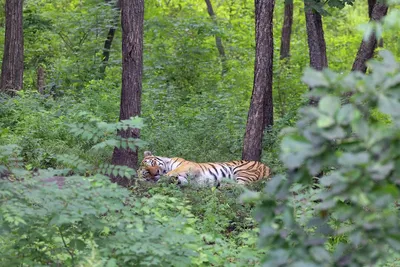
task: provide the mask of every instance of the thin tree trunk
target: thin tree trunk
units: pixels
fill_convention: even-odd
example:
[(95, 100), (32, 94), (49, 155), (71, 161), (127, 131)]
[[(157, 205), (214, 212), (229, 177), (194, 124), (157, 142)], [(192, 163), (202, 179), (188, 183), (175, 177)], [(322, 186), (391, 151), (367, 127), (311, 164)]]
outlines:
[(5, 29), (5, 40), (2, 67), (0, 86), (0, 90), (10, 93), (12, 96), (17, 91), (23, 89), (23, 67), (24, 69), (23, 57), (23, 0), (6, 0), (5, 5), (6, 26)]
[(37, 88), (39, 93), (42, 94), (44, 93), (45, 85), (45, 72), (43, 67), (41, 66), (40, 65), (37, 69)]
[[(221, 37), (216, 34), (215, 37), (216, 46), (219, 53), (220, 58), (221, 62), (222, 70), (222, 75), (223, 75), (227, 72), (226, 59), (225, 49), (224, 48)], [(210, 0), (205, 0), (207, 6), (207, 10), (209, 15), (215, 24), (217, 25), (216, 16), (214, 11)]]
[(263, 132), (265, 128), (273, 125), (272, 77), (273, 57), (273, 13), (275, 0), (255, 0), (256, 40), (256, 55), (255, 64), (254, 83), (251, 101), (248, 116), (246, 130), (243, 147), (242, 159), (247, 160), (254, 160), (259, 161), (261, 157)]
[[(103, 52), (103, 57), (102, 64), (100, 68), (100, 73), (102, 77), (104, 77), (106, 68), (107, 67), (110, 55), (111, 46), (115, 35), (119, 13), (121, 13), (117, 11), (117, 15), (115, 15), (114, 19), (113, 24), (109, 29), (107, 36), (107, 39), (105, 40)], [(120, 11), (120, 0), (116, 1), (116, 10)], [(105, 0), (106, 3), (108, 3), (112, 0)]]
[[(121, 7), (122, 43), (122, 85), (120, 111), (120, 120), (128, 119), (131, 117), (140, 115), (141, 109), (142, 76), (143, 60), (142, 54), (143, 50), (143, 31), (144, 9), (144, 0), (121, 0)], [(113, 153), (112, 164), (117, 165), (124, 165), (136, 169), (138, 161), (138, 153), (137, 149), (133, 150), (131, 149), (115, 148)], [(123, 138), (139, 138), (140, 134), (139, 129), (120, 130), (117, 134)], [(111, 180), (125, 186), (129, 186), (129, 180), (121, 177), (112, 177)]]
[[(305, 9), (306, 23), (307, 35), (309, 50), (310, 66), (317, 70), (322, 70), (328, 67), (328, 63), (326, 51), (326, 45), (324, 37), (323, 25), (322, 20), (321, 14), (314, 10), (309, 6), (308, 7), (308, 2), (305, 2)], [(315, 105), (318, 103), (318, 99), (310, 98), (310, 105)], [(311, 90), (313, 88), (308, 88)]]
[[(376, 5), (376, 0), (368, 0), (368, 11), (370, 21), (372, 17), (372, 13), (375, 3)], [(380, 39), (377, 44), (378, 47), (383, 47), (383, 38), (380, 38)]]
[(292, 29), (293, 19), (293, 2), (292, 0), (285, 3), (284, 14), (284, 22), (282, 27), (281, 38), (280, 59), (282, 59), (286, 58), (290, 56), (290, 42)]
[(306, 18), (306, 24), (308, 41), (310, 62), (310, 66), (315, 69), (320, 70), (324, 69), (324, 68), (328, 67), (328, 62), (326, 52), (326, 45), (324, 37), (324, 33), (323, 29), (322, 18), (320, 14), (314, 10), (306, 6), (306, 12), (305, 10)]
[[(374, 56), (374, 53), (377, 46), (378, 42), (376, 38), (375, 33), (372, 33), (368, 40), (363, 39), (361, 43), (354, 62), (352, 67), (352, 71), (359, 71), (366, 74), (367, 69), (366, 62)], [(382, 3), (376, 3), (373, 5), (374, 0), (369, 0), (368, 2), (369, 6), (370, 21), (378, 21), (382, 19), (386, 15), (389, 7)], [(342, 100), (343, 103), (349, 103), (349, 98), (352, 96), (353, 92), (349, 92), (344, 94)], [(383, 41), (381, 38), (382, 44), (383, 46)], [(373, 11), (370, 11), (371, 7)]]
[(103, 57), (102, 64), (100, 68), (100, 72), (102, 76), (104, 76), (106, 68), (106, 67), (108, 64), (109, 59), (110, 55), (110, 51), (113, 39), (115, 34), (116, 28), (117, 27), (111, 26), (109, 29), (107, 36), (107, 39), (105, 40), (103, 52)]
[[(352, 71), (359, 71), (365, 73), (367, 69), (366, 62), (367, 61), (372, 58), (377, 44), (377, 42), (375, 34), (373, 34), (366, 40), (362, 41), (360, 46), (355, 60), (352, 67)], [(386, 14), (388, 9), (387, 5), (378, 2), (374, 6), (371, 15), (371, 21), (378, 21), (382, 19)]]

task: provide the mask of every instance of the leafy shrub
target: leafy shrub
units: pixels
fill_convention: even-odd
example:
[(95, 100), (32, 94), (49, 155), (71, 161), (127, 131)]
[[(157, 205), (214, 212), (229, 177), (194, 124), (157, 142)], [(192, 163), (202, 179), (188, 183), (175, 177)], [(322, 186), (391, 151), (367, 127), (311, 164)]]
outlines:
[[(105, 173), (133, 178), (134, 171), (128, 168), (106, 164), (98, 165), (84, 160), (78, 156), (66, 154), (54, 156), (61, 168), (38, 169), (32, 170), (26, 168), (22, 155), (23, 149), (16, 145), (2, 145), (0, 149), (0, 219), (1, 226), (0, 249), (5, 254), (0, 260), (0, 265), (47, 265), (51, 264), (116, 266), (122, 263), (132, 266), (190, 266), (200, 266), (211, 264), (217, 266), (258, 265), (261, 251), (256, 248), (256, 239), (258, 229), (250, 215), (251, 205), (241, 205), (235, 201), (242, 191), (239, 187), (229, 187), (219, 190), (207, 188), (186, 188), (182, 191), (174, 185), (162, 183), (156, 185), (135, 183), (131, 191), (111, 183)], [(115, 136), (116, 130), (128, 127), (143, 127), (142, 121), (138, 118), (115, 123), (104, 123), (92, 118), (89, 122), (68, 125), (71, 136), (85, 142), (93, 151), (101, 151), (110, 147), (141, 147), (144, 143), (139, 140), (123, 140)]]
[(129, 191), (109, 182), (109, 178), (101, 175), (88, 177), (74, 176), (65, 178), (65, 184), (59, 188), (56, 183), (46, 183), (38, 177), (16, 182), (0, 181), (1, 194), (0, 222), (3, 226), (0, 241), (0, 249), (4, 252), (0, 261), (2, 266), (18, 265), (20, 264), (33, 265), (37, 264), (46, 265), (50, 263), (76, 264), (88, 258), (94, 248), (100, 257), (96, 260), (115, 264), (108, 266), (116, 266), (116, 261), (131, 265), (163, 265), (190, 264), (190, 258), (198, 255), (196, 249), (199, 241), (193, 234), (195, 221), (189, 210), (177, 199), (158, 195), (151, 198), (134, 199), (129, 196)]
[[(256, 215), (260, 223), (260, 242), (270, 248), (264, 259), (266, 265), (271, 266), (291, 264), (295, 262), (307, 266), (364, 266), (374, 264), (380, 259), (384, 260), (389, 257), (391, 249), (399, 253), (400, 247), (400, 227), (397, 208), (395, 202), (399, 196), (398, 179), (400, 175), (400, 142), (399, 137), (400, 107), (399, 80), (400, 66), (389, 51), (381, 51), (382, 62), (372, 61), (368, 64), (373, 72), (368, 75), (353, 73), (343, 76), (328, 70), (321, 72), (308, 70), (305, 74), (303, 80), (314, 89), (309, 95), (320, 98), (318, 107), (308, 106), (300, 109), (296, 128), (286, 129), (282, 144), (281, 158), (288, 170), (286, 178), (282, 176), (274, 177), (267, 185), (265, 189), (266, 194), (255, 194), (262, 202), (258, 207)], [(297, 208), (292, 203), (292, 195), (301, 194), (313, 185), (313, 177), (321, 174), (320, 189), (311, 191), (304, 205), (317, 201), (314, 207)], [(378, 112), (386, 115), (392, 123), (381, 123), (372, 114)], [(349, 91), (354, 93), (348, 104), (341, 105), (341, 96)], [(308, 209), (308, 214), (298, 214)]]
[[(22, 264), (31, 265), (64, 264), (75, 265), (80, 262), (91, 261), (103, 262), (109, 266), (116, 266), (116, 262), (124, 262), (130, 265), (163, 265), (190, 264), (191, 258), (198, 255), (197, 248), (201, 242), (193, 227), (196, 221), (187, 207), (176, 198), (157, 195), (150, 198), (133, 199), (128, 190), (111, 183), (108, 177), (99, 173), (119, 175), (131, 178), (134, 172), (128, 168), (113, 166), (93, 166), (78, 157), (69, 155), (58, 156), (57, 160), (61, 161), (64, 169), (27, 171), (20, 156), (22, 149), (15, 145), (7, 145), (0, 148), (0, 172), (4, 178), (0, 180), (0, 197), (1, 201), (0, 216), (1, 231), (0, 250), (4, 252), (0, 265), (17, 265)], [(112, 124), (93, 121), (89, 124), (70, 124), (70, 132), (76, 136), (91, 141), (94, 149), (102, 149), (107, 146), (127, 148), (141, 146), (140, 140), (127, 140), (108, 135), (118, 129), (125, 129), (129, 127), (142, 128), (141, 119), (136, 118)], [(97, 252), (97, 257), (90, 256), (92, 252)], [(74, 176), (61, 176), (72, 172)]]

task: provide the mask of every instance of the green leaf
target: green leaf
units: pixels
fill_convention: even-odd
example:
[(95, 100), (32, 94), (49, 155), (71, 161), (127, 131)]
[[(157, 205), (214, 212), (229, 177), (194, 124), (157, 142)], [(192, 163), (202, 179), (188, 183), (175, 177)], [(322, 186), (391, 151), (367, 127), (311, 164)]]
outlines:
[(120, 142), (121, 146), (120, 147), (124, 149), (127, 149), (128, 147), (128, 143), (125, 139), (121, 139), (121, 144)]
[(116, 267), (118, 266), (117, 261), (116, 259), (112, 258), (108, 260), (105, 266), (106, 267)]
[(399, 117), (400, 115), (400, 103), (397, 99), (393, 98), (390, 98), (383, 95), (379, 95), (379, 107), (380, 111), (384, 113), (395, 117)]
[(254, 202), (254, 201), (259, 199), (260, 197), (260, 193), (258, 192), (248, 190), (244, 190), (246, 191), (240, 196), (240, 202)]
[(333, 126), (335, 124), (335, 120), (331, 117), (326, 115), (320, 115), (317, 121), (317, 126), (320, 128), (327, 128)]
[(87, 247), (86, 246), (85, 242), (79, 239), (73, 239), (69, 242), (68, 246), (73, 249), (78, 250), (83, 250)]
[(342, 127), (338, 126), (336, 126), (331, 129), (323, 130), (321, 133), (322, 136), (330, 140), (339, 139), (343, 138), (346, 136), (346, 132), (344, 131)]
[(368, 123), (363, 119), (365, 118), (355, 118), (357, 119), (353, 119), (352, 123), (351, 123), (354, 133), (358, 136), (364, 140), (367, 140), (369, 135), (369, 131), (370, 131)]
[(274, 177), (274, 178), (267, 182), (267, 184), (265, 188), (265, 192), (269, 194), (270, 195), (274, 195), (283, 183), (285, 183), (286, 178), (282, 175), (278, 175)]
[(390, 163), (383, 165), (379, 163), (372, 164), (368, 169), (368, 170), (371, 174), (372, 179), (379, 181), (385, 179), (394, 168), (394, 166), (393, 162), (390, 162)]
[(366, 164), (368, 163), (370, 158), (368, 153), (366, 152), (354, 153), (346, 152), (348, 153), (343, 153), (339, 160), (338, 159), (339, 164), (346, 166), (350, 166)]
[(329, 86), (329, 82), (328, 81), (325, 77), (323, 73), (320, 71), (315, 70), (311, 68), (307, 68), (304, 73), (303, 78), (302, 76), (302, 81), (312, 88), (317, 87), (327, 87)]
[(318, 105), (319, 110), (331, 116), (332, 116), (338, 111), (341, 106), (341, 100), (337, 97), (328, 95), (323, 97), (322, 97), (319, 102)]
[(399, 251), (400, 251), (400, 241), (396, 239), (392, 238), (387, 238), (387, 242), (394, 250)]
[(310, 250), (310, 252), (312, 256), (317, 262), (323, 263), (327, 264), (325, 263), (331, 262), (331, 258), (330, 254), (325, 248), (318, 246), (316, 247), (312, 247)]
[(320, 266), (312, 262), (306, 261), (300, 261), (296, 262), (290, 265), (292, 267), (320, 267)]
[(378, 191), (383, 195), (389, 195), (395, 198), (397, 198), (399, 195), (399, 190), (396, 185), (390, 184), (388, 184), (381, 187), (380, 187)]
[(368, 41), (372, 35), (374, 31), (374, 25), (371, 23), (365, 23), (367, 24), (363, 24), (358, 27), (358, 28), (364, 32), (363, 39), (364, 41)]
[(351, 122), (353, 117), (354, 117), (354, 109), (352, 105), (350, 104), (345, 104), (347, 105), (343, 105), (338, 112), (336, 118), (337, 122), (342, 125), (347, 125)]
[(387, 90), (388, 89), (392, 89), (390, 88), (396, 87), (400, 85), (400, 73), (398, 74), (393, 77), (391, 77), (387, 78), (385, 82), (382, 86), (383, 89)]
[(386, 50), (382, 50), (378, 52), (379, 56), (382, 57), (383, 61), (383, 64), (379, 65), (382, 69), (386, 69), (388, 71), (392, 72), (398, 69), (399, 68), (399, 64), (396, 60), (394, 56), (390, 51)]

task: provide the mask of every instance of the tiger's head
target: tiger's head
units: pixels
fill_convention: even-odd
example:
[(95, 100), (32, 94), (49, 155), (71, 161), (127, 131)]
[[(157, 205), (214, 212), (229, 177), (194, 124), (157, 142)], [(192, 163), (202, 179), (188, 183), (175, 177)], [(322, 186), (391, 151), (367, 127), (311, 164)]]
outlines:
[(140, 178), (145, 179), (149, 181), (158, 181), (161, 175), (165, 173), (165, 164), (163, 160), (158, 157), (154, 156), (150, 151), (145, 151), (144, 153), (144, 157), (137, 172), (138, 172), (139, 179)]

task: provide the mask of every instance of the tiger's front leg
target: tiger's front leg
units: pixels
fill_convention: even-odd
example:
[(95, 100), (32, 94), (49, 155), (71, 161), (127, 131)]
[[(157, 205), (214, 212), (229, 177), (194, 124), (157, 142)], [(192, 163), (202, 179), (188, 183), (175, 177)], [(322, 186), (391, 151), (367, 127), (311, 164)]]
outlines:
[(188, 184), (187, 175), (185, 172), (179, 172), (179, 168), (175, 170), (173, 170), (171, 171), (166, 174), (166, 176), (171, 177), (173, 177), (177, 179), (178, 180), (178, 184), (184, 185)]

